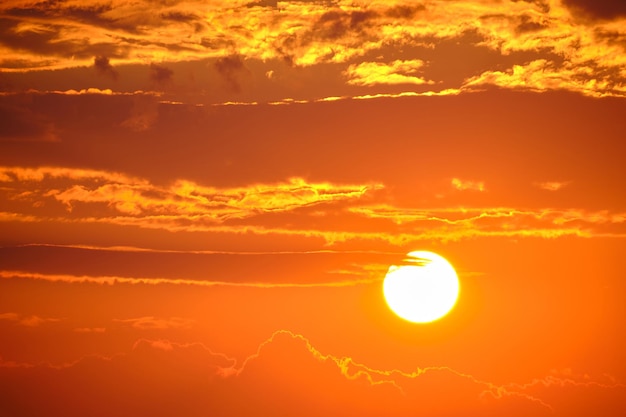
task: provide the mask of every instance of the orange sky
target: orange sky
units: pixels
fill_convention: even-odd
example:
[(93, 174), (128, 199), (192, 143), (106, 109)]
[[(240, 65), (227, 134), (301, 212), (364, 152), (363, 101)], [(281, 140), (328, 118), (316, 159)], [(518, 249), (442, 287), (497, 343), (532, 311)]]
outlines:
[[(617, 416), (626, 414), (625, 274), (626, 189), (626, 5), (609, 0), (340, 1), (187, 1), (5, 0), (0, 9), (0, 416), (371, 416)], [(382, 281), (388, 268), (413, 250), (431, 250), (447, 258), (458, 271), (461, 289), (457, 305), (447, 317), (429, 324), (411, 324), (393, 315), (382, 297)]]

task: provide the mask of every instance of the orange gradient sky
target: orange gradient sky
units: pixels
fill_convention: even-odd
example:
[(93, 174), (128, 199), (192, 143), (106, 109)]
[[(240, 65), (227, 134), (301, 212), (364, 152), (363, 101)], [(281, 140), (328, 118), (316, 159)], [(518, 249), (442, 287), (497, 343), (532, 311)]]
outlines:
[[(626, 181), (626, 4), (609, 0), (243, 1), (5, 0), (0, 9), (0, 416), (410, 416), (620, 416), (626, 414), (625, 305)], [(382, 296), (382, 282), (389, 267), (414, 250), (430, 250), (447, 258), (459, 273), (460, 293), (456, 307), (440, 321), (412, 324), (393, 315)]]

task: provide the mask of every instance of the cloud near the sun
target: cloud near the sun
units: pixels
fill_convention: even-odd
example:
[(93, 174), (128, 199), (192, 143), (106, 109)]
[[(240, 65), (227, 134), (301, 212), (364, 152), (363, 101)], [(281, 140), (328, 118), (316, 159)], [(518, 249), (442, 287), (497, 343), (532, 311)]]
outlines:
[[(482, 415), (487, 411), (509, 416), (566, 416), (579, 411), (605, 413), (617, 405), (625, 387), (605, 376), (578, 375), (571, 371), (555, 371), (522, 384), (489, 382), (448, 367), (421, 367), (417, 356), (413, 369), (377, 369), (348, 358), (321, 351), (304, 336), (287, 331), (278, 331), (258, 346), (258, 350), (246, 358), (237, 360), (199, 343), (182, 344), (166, 340), (139, 339), (130, 350), (112, 357), (90, 356), (61, 365), (35, 365), (26, 363), (0, 362), (0, 380), (10, 380), (11, 384), (5, 386), (6, 401), (2, 403), (5, 410), (15, 415), (62, 414), (69, 417), (84, 415), (171, 415), (183, 412), (190, 417), (209, 414), (226, 415), (270, 415), (335, 416), (356, 414), (366, 416), (387, 415), (401, 417), (426, 412), (430, 415), (441, 416), (462, 412), (468, 415)], [(21, 393), (39, 391), (37, 401), (30, 401)], [(581, 400), (576, 406), (567, 400), (576, 394)], [(124, 389), (120, 389), (119, 381), (125, 381)]]

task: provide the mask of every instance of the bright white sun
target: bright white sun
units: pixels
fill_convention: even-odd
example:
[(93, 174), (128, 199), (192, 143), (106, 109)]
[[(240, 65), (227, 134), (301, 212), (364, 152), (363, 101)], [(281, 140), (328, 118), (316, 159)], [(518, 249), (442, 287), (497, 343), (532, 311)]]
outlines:
[(383, 283), (383, 293), (387, 303), (391, 310), (403, 319), (417, 323), (431, 322), (440, 318), (447, 314), (456, 303), (459, 292), (459, 283), (457, 275), (451, 264), (444, 257), (428, 251), (415, 251), (409, 253), (403, 264), (390, 266)]

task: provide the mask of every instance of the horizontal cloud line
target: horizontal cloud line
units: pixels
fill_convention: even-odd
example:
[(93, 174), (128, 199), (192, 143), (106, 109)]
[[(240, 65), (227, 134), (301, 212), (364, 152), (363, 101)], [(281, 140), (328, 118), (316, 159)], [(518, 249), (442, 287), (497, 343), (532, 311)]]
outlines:
[(269, 255), (307, 255), (328, 254), (347, 255), (354, 254), (389, 255), (393, 256), (398, 255), (405, 255), (404, 251), (361, 250), (324, 249), (312, 250), (290, 251), (285, 250), (267, 251), (239, 251), (217, 250), (191, 250), (161, 249), (130, 246), (105, 246), (74, 244), (30, 243), (32, 244), (23, 244), (0, 247), (0, 249), (17, 248), (35, 248), (39, 247), (46, 248), (79, 249), (96, 251), (113, 252), (163, 253), (205, 255), (237, 255), (246, 256)]
[(380, 282), (383, 278), (350, 280), (329, 282), (309, 283), (285, 283), (251, 282), (208, 281), (185, 279), (157, 278), (137, 278), (113, 276), (83, 276), (38, 273), (21, 271), (0, 271), (0, 279), (23, 279), (38, 280), (52, 282), (109, 285), (125, 284), (134, 285), (181, 285), (205, 287), (229, 287), (252, 288), (331, 288), (348, 287), (362, 285), (367, 285)]

